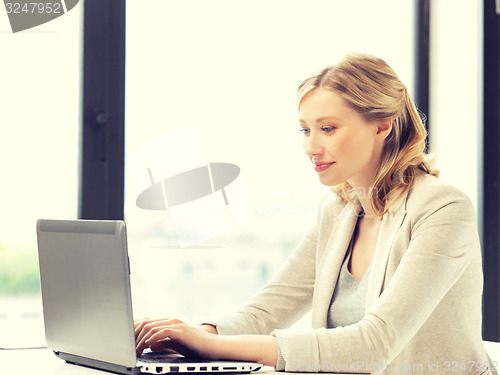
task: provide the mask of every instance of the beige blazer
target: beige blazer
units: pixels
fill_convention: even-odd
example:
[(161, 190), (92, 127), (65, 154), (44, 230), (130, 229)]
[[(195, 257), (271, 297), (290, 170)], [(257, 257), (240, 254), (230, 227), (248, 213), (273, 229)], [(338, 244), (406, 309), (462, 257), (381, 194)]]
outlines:
[[(483, 346), (481, 334), (481, 301), (483, 282), (481, 255), (474, 209), (469, 199), (460, 191), (431, 176), (422, 174), (418, 176), (409, 194), (396, 202), (383, 217), (372, 263), (366, 299), (366, 314), (358, 323), (346, 327), (326, 328), (328, 310), (343, 260), (357, 221), (357, 216), (353, 205), (341, 201), (334, 193), (330, 193), (321, 204), (317, 222), (301, 241), (278, 273), (269, 283), (246, 307), (230, 315), (207, 322), (216, 325), (220, 334), (271, 334), (277, 337), (281, 359), (275, 369), (280, 370), (304, 372), (327, 372), (409, 374), (497, 374)], [(312, 306), (312, 328), (303, 332), (288, 328)]]

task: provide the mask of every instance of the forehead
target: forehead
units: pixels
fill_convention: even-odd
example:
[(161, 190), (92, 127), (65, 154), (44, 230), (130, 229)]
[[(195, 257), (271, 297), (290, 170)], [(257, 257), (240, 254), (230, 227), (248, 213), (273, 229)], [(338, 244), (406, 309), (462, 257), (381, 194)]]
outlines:
[(315, 117), (331, 116), (342, 117), (353, 115), (356, 111), (350, 107), (346, 101), (341, 96), (341, 94), (335, 91), (322, 88), (317, 88), (304, 95), (304, 96), (299, 104), (298, 113), (299, 111), (299, 120), (308, 121)]

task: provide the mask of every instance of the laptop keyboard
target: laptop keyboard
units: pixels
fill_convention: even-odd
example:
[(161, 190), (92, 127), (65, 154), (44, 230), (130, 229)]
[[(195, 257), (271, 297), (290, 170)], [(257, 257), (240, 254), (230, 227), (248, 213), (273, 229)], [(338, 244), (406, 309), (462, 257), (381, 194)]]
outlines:
[(181, 355), (177, 354), (157, 352), (151, 352), (146, 352), (141, 355), (138, 359), (142, 362), (151, 363), (192, 363), (209, 362), (211, 361), (198, 358), (193, 358), (185, 357)]

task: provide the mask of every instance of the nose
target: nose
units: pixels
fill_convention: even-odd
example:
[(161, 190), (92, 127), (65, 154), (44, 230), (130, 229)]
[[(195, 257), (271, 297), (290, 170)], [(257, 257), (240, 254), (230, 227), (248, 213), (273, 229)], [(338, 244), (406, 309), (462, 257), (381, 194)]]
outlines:
[(310, 159), (314, 156), (321, 155), (323, 152), (323, 148), (320, 140), (318, 136), (313, 132), (311, 132), (309, 136), (304, 138), (304, 150), (306, 154)]

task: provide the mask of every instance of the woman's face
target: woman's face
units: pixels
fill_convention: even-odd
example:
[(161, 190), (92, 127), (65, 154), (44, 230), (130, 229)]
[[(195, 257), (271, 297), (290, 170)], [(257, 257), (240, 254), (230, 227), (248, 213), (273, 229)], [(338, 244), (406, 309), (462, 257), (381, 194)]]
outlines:
[(299, 111), (299, 120), (304, 136), (304, 149), (318, 175), (320, 182), (327, 186), (333, 186), (347, 181), (354, 187), (371, 187), (378, 166), (380, 162), (384, 139), (381, 135), (379, 122), (368, 122), (355, 110), (346, 103), (337, 92), (321, 88), (317, 88), (305, 95), (300, 104)]

